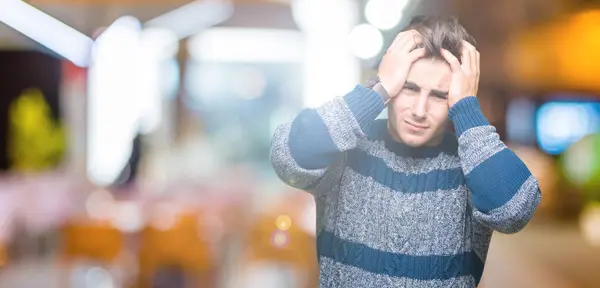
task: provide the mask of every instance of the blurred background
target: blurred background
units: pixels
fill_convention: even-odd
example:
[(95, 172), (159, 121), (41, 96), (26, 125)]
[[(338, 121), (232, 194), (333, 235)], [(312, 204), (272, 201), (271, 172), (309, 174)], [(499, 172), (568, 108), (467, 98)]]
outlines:
[(600, 59), (600, 0), (514, 0), (492, 1), (460, 0), (175, 0), (167, 1), (145, 0), (0, 0), (0, 232), (0, 287), (63, 287), (104, 288), (137, 287), (317, 287), (318, 272), (315, 254), (315, 209), (312, 197), (281, 184), (270, 167), (268, 153), (273, 128), (291, 119), (300, 109), (321, 104), (373, 76), (383, 53), (401, 27), (415, 14), (455, 15), (476, 39), (483, 59), (479, 99), (484, 112), (507, 144), (522, 158), (540, 183), (544, 198), (529, 227), (515, 235), (494, 235), (480, 287), (600, 287)]

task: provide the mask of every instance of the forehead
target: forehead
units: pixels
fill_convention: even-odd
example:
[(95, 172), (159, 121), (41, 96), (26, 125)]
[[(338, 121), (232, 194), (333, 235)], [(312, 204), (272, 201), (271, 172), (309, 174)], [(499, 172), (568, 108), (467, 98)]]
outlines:
[(429, 89), (433, 89), (447, 91), (451, 80), (451, 70), (448, 64), (443, 60), (432, 58), (423, 58), (418, 60), (412, 65), (407, 78), (407, 81), (415, 84), (422, 88)]

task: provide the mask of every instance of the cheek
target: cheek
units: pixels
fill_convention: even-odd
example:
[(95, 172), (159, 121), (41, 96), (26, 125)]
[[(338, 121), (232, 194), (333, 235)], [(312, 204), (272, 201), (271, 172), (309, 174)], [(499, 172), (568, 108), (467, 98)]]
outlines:
[(407, 110), (410, 106), (408, 99), (407, 99), (400, 94), (392, 100), (394, 101), (391, 104), (391, 108), (392, 106), (394, 110), (400, 113), (403, 111)]
[(430, 115), (432, 121), (435, 122), (436, 126), (445, 126), (445, 124), (448, 120), (448, 108), (446, 103), (436, 103), (435, 105), (431, 105), (429, 111), (429, 117)]
[(389, 106), (388, 111), (388, 118), (393, 120), (406, 118), (403, 116), (405, 115), (407, 110), (406, 106), (403, 106), (396, 101)]

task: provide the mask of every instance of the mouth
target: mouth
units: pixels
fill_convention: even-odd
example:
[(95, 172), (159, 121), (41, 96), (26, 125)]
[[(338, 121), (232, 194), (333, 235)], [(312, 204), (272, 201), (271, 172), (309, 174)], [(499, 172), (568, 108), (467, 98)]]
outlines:
[(404, 120), (405, 123), (411, 128), (415, 130), (421, 131), (426, 129), (429, 127), (422, 125), (416, 124), (412, 122)]

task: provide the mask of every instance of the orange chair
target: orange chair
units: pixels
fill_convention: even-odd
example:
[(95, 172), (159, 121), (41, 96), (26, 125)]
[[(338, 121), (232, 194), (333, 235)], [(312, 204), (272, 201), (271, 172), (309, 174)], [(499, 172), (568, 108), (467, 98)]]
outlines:
[(261, 216), (249, 229), (245, 239), (245, 246), (242, 264), (243, 267), (248, 267), (256, 264), (267, 263), (283, 264), (288, 267), (292, 267), (299, 279), (305, 282), (302, 287), (317, 287), (318, 281), (318, 272), (316, 254), (316, 245), (314, 236), (309, 234), (293, 222), (299, 218), (285, 214), (273, 213), (269, 213)]
[(211, 250), (210, 244), (202, 238), (199, 230), (203, 228), (201, 224), (198, 220), (198, 215), (194, 213), (185, 213), (177, 216), (174, 224), (168, 227), (162, 229), (149, 225), (143, 229), (140, 236), (139, 264), (140, 272), (137, 287), (150, 287), (152, 282), (152, 278), (161, 268), (170, 267), (178, 267), (185, 271), (186, 275), (198, 282), (201, 283), (201, 287), (216, 287), (217, 283), (217, 275), (218, 267), (216, 259)]
[(8, 264), (8, 253), (7, 248), (4, 243), (0, 242), (0, 269), (4, 267)]
[[(92, 261), (107, 266), (118, 266), (125, 249), (125, 235), (118, 229), (105, 222), (88, 220), (86, 221), (71, 221), (64, 225), (61, 230), (61, 236), (60, 261), (64, 268), (63, 271), (68, 275), (62, 275), (61, 280), (61, 284), (67, 281), (72, 270), (72, 266), (78, 261)], [(69, 287), (64, 285), (60, 287)]]

